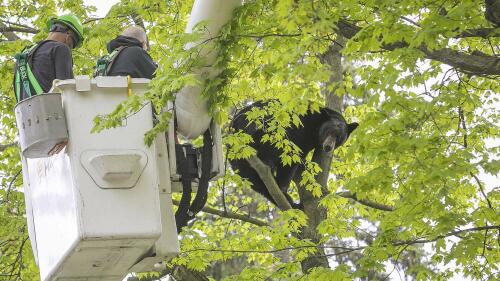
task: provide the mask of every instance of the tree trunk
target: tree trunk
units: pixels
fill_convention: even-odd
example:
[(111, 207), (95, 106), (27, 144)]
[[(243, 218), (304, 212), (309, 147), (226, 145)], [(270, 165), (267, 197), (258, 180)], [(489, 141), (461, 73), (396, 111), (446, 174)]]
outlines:
[[(323, 196), (319, 198), (313, 196), (312, 193), (304, 188), (299, 188), (302, 205), (303, 203), (304, 211), (308, 218), (308, 225), (302, 230), (301, 239), (309, 239), (315, 243), (319, 243), (322, 236), (318, 233), (317, 228), (322, 221), (326, 219), (326, 210), (319, 205), (320, 200), (327, 194), (327, 184), (333, 155), (330, 153), (325, 153), (321, 150), (315, 150), (313, 157), (313, 161), (319, 164), (322, 170), (316, 177), (316, 181), (322, 186)], [(325, 64), (329, 65), (332, 72), (329, 80), (329, 84), (336, 84), (342, 82), (342, 65), (341, 61), (342, 57), (340, 52), (345, 40), (342, 36), (338, 36), (335, 44), (331, 46), (327, 52), (321, 56), (321, 61)], [(329, 264), (323, 248), (319, 244), (316, 253), (303, 260), (301, 264), (303, 273), (307, 273), (311, 269), (315, 267), (323, 267), (328, 268)], [(343, 98), (336, 95), (335, 91), (338, 87), (334, 87), (332, 92), (328, 91), (326, 85), (323, 90), (326, 102), (326, 106), (341, 113), (343, 105)]]

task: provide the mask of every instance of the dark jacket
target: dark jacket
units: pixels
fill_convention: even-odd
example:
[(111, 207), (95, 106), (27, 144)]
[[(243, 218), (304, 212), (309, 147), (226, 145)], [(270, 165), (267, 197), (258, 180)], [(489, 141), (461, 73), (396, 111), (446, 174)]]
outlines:
[(142, 48), (142, 44), (135, 38), (124, 36), (119, 36), (107, 44), (107, 49), (110, 54), (115, 49), (121, 46), (128, 46), (122, 50), (115, 59), (108, 73), (109, 76), (125, 76), (129, 75), (133, 78), (145, 78), (152, 79), (157, 66), (147, 52)]
[[(71, 49), (65, 44), (61, 42), (50, 40), (45, 40), (38, 43), (41, 44), (35, 51), (32, 56), (30, 67), (34, 75), (44, 92), (48, 92), (52, 86), (53, 79), (73, 79), (74, 77), (72, 67), (73, 67), (72, 54)], [(27, 98), (22, 87), (21, 90), (20, 100)], [(33, 87), (30, 88), (33, 95), (35, 92)], [(15, 88), (15, 78), (14, 80), (14, 90)]]

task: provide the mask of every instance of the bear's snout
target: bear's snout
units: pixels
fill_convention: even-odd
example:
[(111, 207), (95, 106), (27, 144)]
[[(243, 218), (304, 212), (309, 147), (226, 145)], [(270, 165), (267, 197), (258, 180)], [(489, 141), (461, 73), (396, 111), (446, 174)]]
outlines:
[(336, 138), (332, 136), (328, 136), (325, 140), (322, 145), (323, 151), (327, 153), (331, 153), (334, 149), (336, 144)]

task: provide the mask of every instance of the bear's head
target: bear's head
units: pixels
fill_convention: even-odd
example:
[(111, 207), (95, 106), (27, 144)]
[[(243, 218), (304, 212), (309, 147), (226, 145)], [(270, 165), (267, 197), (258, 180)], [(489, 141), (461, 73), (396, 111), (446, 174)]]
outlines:
[(333, 110), (324, 107), (321, 111), (324, 120), (319, 128), (319, 143), (324, 152), (329, 153), (344, 144), (352, 132), (358, 127), (359, 123), (347, 123), (344, 118), (341, 114)]

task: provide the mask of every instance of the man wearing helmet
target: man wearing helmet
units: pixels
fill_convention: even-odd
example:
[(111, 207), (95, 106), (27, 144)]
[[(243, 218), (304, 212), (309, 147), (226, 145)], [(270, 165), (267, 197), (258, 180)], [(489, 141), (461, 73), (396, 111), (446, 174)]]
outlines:
[(76, 16), (70, 14), (68, 15), (63, 15), (48, 21), (47, 25), (49, 33), (47, 38), (33, 46), (24, 49), (22, 53), (16, 54), (17, 63), (15, 73), (14, 86), (16, 97), (18, 102), (34, 95), (48, 92), (52, 85), (53, 79), (70, 79), (74, 78), (73, 72), (72, 49), (79, 47), (83, 41), (83, 26)]
[[(84, 39), (83, 34), (83, 26), (76, 16), (69, 14), (49, 20), (47, 24), (49, 33), (47, 39), (32, 46), (25, 48), (22, 52), (15, 55), (16, 61), (16, 65), (14, 79), (14, 88), (17, 101), (19, 102), (32, 96), (48, 92), (52, 86), (53, 79), (70, 79), (74, 78), (73, 72), (72, 49), (79, 47), (82, 43)], [(60, 152), (65, 146), (67, 142), (63, 142), (56, 145), (49, 153), (51, 155)]]

